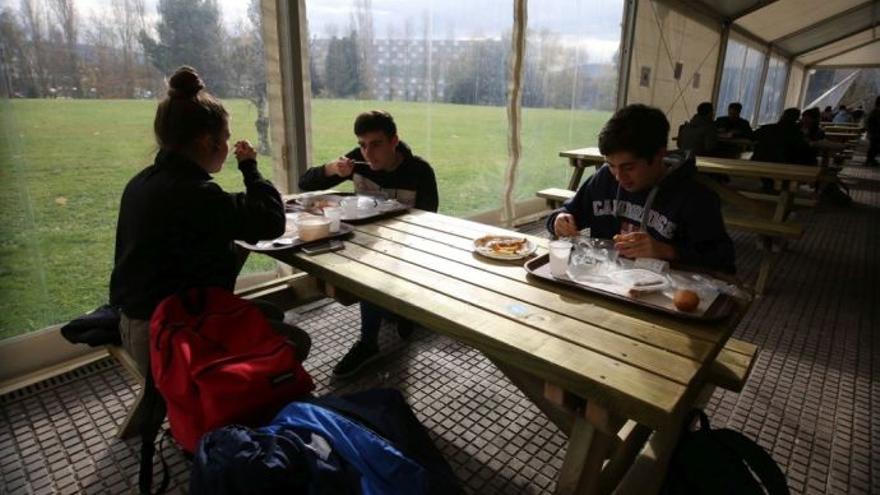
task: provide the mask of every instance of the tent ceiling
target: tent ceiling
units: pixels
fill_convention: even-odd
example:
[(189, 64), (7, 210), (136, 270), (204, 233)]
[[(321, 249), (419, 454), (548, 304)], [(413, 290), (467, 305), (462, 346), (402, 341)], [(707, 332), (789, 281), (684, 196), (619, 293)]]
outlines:
[(880, 40), (876, 40), (868, 44), (864, 45), (848, 52), (821, 62), (821, 66), (827, 66), (848, 67), (864, 65), (863, 60), (873, 60), (875, 65), (880, 61)]
[[(808, 65), (827, 57), (839, 55), (841, 49), (857, 50), (863, 56), (870, 54), (870, 50), (859, 50), (869, 39), (880, 39), (878, 28), (880, 21), (880, 0), (690, 0), (691, 4), (698, 2), (712, 11), (719, 19), (732, 22), (734, 26), (772, 45), (782, 52)], [(880, 60), (858, 57), (858, 65), (879, 64)], [(866, 37), (848, 45), (842, 42), (862, 33)], [(834, 49), (824, 50), (833, 45)]]
[(822, 47), (804, 54), (798, 58), (806, 65), (821, 64), (826, 59), (837, 56), (858, 48), (876, 39), (874, 33), (874, 29), (868, 29), (836, 42), (828, 44)]

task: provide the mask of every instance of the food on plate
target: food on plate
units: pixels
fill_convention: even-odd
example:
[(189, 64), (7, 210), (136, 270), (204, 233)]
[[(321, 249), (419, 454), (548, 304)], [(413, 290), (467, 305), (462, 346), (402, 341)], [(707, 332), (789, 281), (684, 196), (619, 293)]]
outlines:
[(662, 290), (665, 286), (665, 284), (656, 285), (640, 286), (637, 284), (630, 288), (628, 292), (630, 296), (635, 298), (639, 297)]
[(699, 306), (700, 298), (695, 291), (684, 289), (680, 289), (675, 292), (673, 299), (673, 303), (678, 310), (686, 312), (692, 312)]
[(339, 207), (339, 201), (332, 199), (324, 198), (322, 199), (317, 199), (313, 200), (312, 205), (313, 208), (318, 208), (322, 209), (328, 207)]
[(526, 247), (528, 241), (524, 238), (520, 239), (498, 238), (486, 242), (485, 247), (498, 254), (516, 254)]

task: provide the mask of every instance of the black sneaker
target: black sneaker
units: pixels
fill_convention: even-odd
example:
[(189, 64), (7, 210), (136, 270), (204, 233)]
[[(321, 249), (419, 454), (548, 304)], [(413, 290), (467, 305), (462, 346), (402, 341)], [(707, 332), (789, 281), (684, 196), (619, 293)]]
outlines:
[(338, 377), (343, 378), (353, 375), (366, 365), (379, 357), (379, 350), (377, 344), (369, 344), (359, 340), (347, 353), (333, 369), (333, 374)]
[(414, 332), (414, 323), (410, 320), (402, 318), (397, 322), (397, 330), (399, 337), (403, 340), (407, 340)]

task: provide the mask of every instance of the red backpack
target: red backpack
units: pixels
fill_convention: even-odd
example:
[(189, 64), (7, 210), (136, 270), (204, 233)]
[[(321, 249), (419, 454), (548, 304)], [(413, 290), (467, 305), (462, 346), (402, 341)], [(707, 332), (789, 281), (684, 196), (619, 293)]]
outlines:
[(314, 390), (313, 381), (296, 357), (294, 344), (275, 332), (257, 306), (221, 288), (198, 288), (164, 299), (153, 313), (151, 321), (150, 352), (152, 375), (156, 387), (165, 401), (172, 434), (186, 452), (194, 453), (202, 434), (232, 423), (258, 426), (267, 423), (286, 404)]

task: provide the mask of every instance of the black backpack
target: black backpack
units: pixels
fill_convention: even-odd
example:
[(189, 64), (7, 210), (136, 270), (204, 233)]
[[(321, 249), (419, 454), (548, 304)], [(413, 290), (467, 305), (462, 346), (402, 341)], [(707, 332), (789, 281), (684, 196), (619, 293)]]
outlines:
[(690, 414), (686, 425), (691, 425), (694, 419), (698, 419), (699, 427), (696, 431), (687, 430), (683, 432), (669, 465), (666, 481), (660, 493), (664, 495), (766, 495), (788, 495), (789, 491), (785, 475), (767, 452), (756, 443), (740, 433), (730, 429), (711, 429), (708, 419), (703, 411), (695, 410)]

